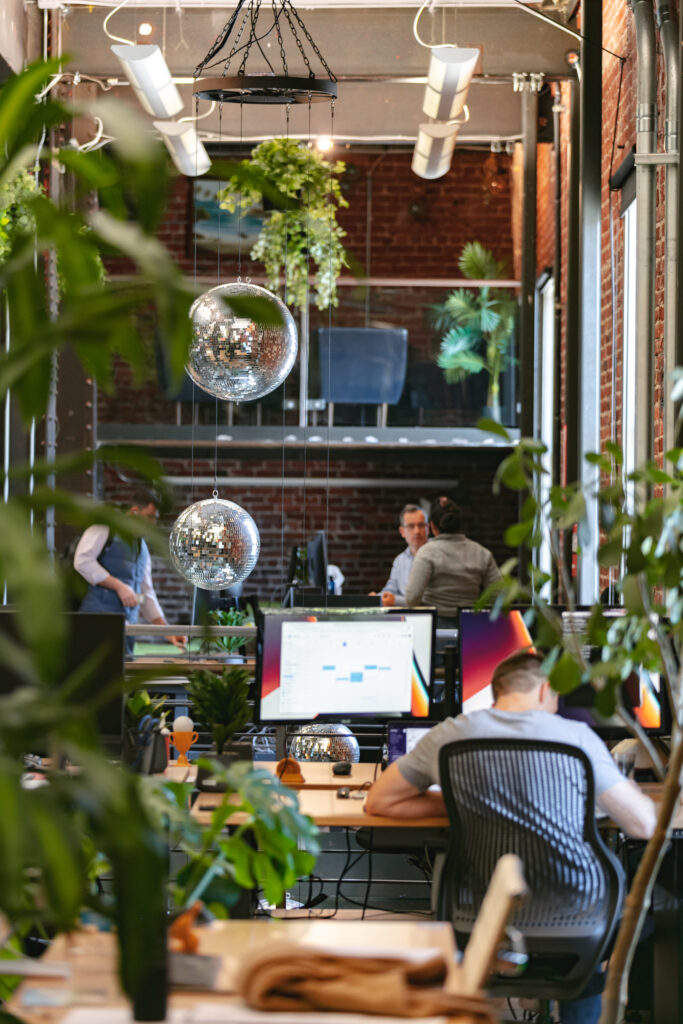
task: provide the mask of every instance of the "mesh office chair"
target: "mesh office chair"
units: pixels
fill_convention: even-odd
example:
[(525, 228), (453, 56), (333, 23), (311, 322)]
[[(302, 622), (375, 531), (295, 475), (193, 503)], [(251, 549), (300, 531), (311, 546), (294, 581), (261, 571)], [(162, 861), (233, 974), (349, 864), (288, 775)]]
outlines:
[(502, 740), (465, 740), (445, 745), (440, 752), (440, 779), (451, 824), (451, 839), (439, 888), (437, 914), (442, 920), (451, 920), (460, 944), (467, 941), (498, 858), (512, 852), (521, 858), (530, 894), (510, 921), (524, 936), (530, 964), (519, 977), (492, 978), (491, 986), (512, 995), (546, 999), (573, 999), (580, 995), (607, 953), (624, 898), (624, 875), (621, 866), (599, 836), (595, 822), (594, 776), (589, 758), (578, 748), (556, 742)]

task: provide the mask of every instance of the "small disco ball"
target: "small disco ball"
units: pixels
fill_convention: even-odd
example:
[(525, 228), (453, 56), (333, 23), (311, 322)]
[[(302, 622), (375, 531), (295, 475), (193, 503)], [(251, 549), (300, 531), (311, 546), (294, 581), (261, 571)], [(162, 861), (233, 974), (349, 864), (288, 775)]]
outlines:
[(361, 758), (358, 741), (346, 725), (332, 723), (318, 723), (301, 726), (292, 741), (290, 755), (297, 761), (324, 761), (329, 762), (346, 761), (356, 763)]
[(176, 570), (193, 585), (205, 589), (222, 589), (241, 582), (249, 576), (259, 558), (260, 538), (255, 522), (247, 512), (237, 504), (215, 497), (192, 504), (180, 514), (173, 525), (169, 540), (170, 557)]
[[(290, 312), (281, 300), (264, 288), (241, 282), (214, 287), (200, 296), (189, 309), (193, 324), (193, 337), (187, 370), (192, 379), (203, 389), (221, 400), (238, 402), (258, 399), (276, 389), (289, 374), (296, 360), (298, 346), (296, 325)], [(282, 323), (276, 326), (266, 326), (247, 316), (240, 316), (231, 308), (230, 299), (235, 297), (242, 300), (251, 298), (267, 302), (279, 312)]]

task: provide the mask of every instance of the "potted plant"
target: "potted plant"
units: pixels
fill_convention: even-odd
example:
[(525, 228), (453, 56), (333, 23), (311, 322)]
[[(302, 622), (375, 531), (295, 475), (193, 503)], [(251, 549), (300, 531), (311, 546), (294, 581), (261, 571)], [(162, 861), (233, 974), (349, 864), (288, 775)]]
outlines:
[(338, 305), (336, 282), (343, 266), (347, 265), (347, 257), (341, 241), (345, 233), (336, 220), (337, 209), (349, 205), (342, 195), (338, 176), (346, 169), (343, 162), (328, 163), (318, 151), (295, 139), (277, 138), (263, 142), (254, 148), (249, 159), (240, 164), (250, 174), (246, 183), (233, 174), (219, 195), (222, 206), (232, 212), (240, 208), (244, 212), (263, 200), (265, 192), (258, 187), (259, 179), (276, 186), (281, 195), (297, 201), (290, 208), (267, 210), (258, 239), (251, 251), (251, 258), (264, 264), (270, 289), (277, 292), (280, 285), (280, 275), (283, 270), (287, 302), (302, 309), (306, 307), (310, 264), (315, 267), (316, 304), (320, 310)]
[[(234, 735), (245, 727), (252, 717), (252, 711), (248, 701), (250, 674), (246, 668), (225, 668), (220, 675), (207, 670), (196, 670), (188, 676), (187, 694), (192, 702), (197, 719), (209, 729), (213, 743), (212, 755), (221, 763), (228, 765), (236, 761), (252, 760), (251, 742), (232, 742)], [(197, 784), (199, 788), (206, 787), (215, 791), (218, 787), (210, 772), (200, 765), (198, 773)]]
[[(239, 636), (208, 636), (201, 644), (201, 653), (210, 653), (215, 649), (226, 655), (228, 661), (243, 661), (243, 656), (238, 653), (248, 642), (248, 638)], [(209, 625), (226, 626), (241, 626), (250, 620), (248, 613), (240, 609), (233, 608), (225, 610), (220, 609), (209, 612), (207, 619)]]
[[(500, 395), (500, 376), (512, 360), (511, 351), (517, 307), (516, 299), (506, 290), (484, 286), (476, 290), (456, 289), (444, 301), (432, 307), (433, 324), (442, 335), (437, 361), (450, 384), (460, 382), (470, 375), (484, 371), (488, 374), (487, 414), (500, 423), (501, 416)], [(478, 242), (470, 242), (464, 247), (458, 262), (459, 267), (464, 276), (472, 280), (499, 279), (504, 276), (504, 265)]]

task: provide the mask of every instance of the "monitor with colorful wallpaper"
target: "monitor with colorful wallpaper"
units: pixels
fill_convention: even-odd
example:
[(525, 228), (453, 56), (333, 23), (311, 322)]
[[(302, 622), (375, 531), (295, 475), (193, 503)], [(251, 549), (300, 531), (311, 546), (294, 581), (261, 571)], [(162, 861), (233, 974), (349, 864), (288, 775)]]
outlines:
[(405, 719), (428, 719), (433, 676), (435, 612), (430, 610), (364, 608), (350, 609), (310, 609), (294, 608), (264, 612), (257, 670), (258, 720), (267, 723), (302, 722), (365, 718), (380, 720)]
[[(525, 623), (523, 609), (517, 609), (493, 617), (486, 611), (461, 610), (459, 622), (460, 676), (462, 691), (462, 707), (464, 714), (491, 707), (493, 702), (490, 680), (496, 665), (505, 658), (520, 650), (533, 649), (533, 631)], [(670, 729), (670, 717), (665, 693), (658, 675), (638, 667), (624, 683), (621, 691), (625, 710), (651, 734), (666, 734)], [(594, 707), (595, 691), (588, 683), (559, 699), (559, 714), (563, 717), (583, 721), (604, 737), (617, 739), (631, 735), (624, 723), (618, 716), (602, 717)], [(564, 634), (582, 627), (581, 617), (588, 613), (562, 613)], [(584, 653), (588, 660), (595, 661), (601, 652), (586, 647)], [(605, 610), (607, 617), (623, 614), (619, 609)]]

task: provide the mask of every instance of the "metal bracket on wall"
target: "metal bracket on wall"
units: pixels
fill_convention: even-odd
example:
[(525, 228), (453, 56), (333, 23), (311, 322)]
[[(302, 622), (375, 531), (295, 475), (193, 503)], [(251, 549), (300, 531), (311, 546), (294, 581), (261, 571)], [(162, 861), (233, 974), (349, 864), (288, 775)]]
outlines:
[(540, 92), (543, 86), (544, 78), (544, 73), (518, 72), (512, 74), (513, 92), (523, 92), (527, 90), (534, 92)]
[(634, 154), (634, 160), (635, 164), (648, 165), (673, 164), (678, 164), (680, 159), (680, 154), (677, 152), (668, 152), (666, 153), (656, 153)]

